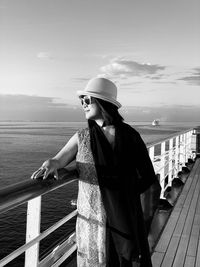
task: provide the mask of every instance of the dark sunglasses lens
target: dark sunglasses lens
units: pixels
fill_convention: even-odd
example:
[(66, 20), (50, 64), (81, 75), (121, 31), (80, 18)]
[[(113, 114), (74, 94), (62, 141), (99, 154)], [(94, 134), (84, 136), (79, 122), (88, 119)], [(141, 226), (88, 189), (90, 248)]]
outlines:
[(84, 104), (89, 105), (91, 104), (91, 98), (86, 96), (84, 97), (82, 97), (81, 100), (81, 104), (84, 105)]
[(90, 105), (91, 103), (91, 99), (89, 97), (85, 97), (84, 100), (87, 105)]

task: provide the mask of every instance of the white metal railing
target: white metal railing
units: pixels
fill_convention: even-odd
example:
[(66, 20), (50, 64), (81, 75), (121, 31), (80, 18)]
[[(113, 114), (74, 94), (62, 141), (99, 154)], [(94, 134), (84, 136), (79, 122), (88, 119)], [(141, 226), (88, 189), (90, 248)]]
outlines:
[[(39, 242), (55, 230), (77, 214), (77, 209), (63, 218), (44, 232), (40, 233), (41, 203), (42, 195), (74, 181), (77, 179), (72, 179), (69, 181), (65, 181), (66, 175), (60, 175), (60, 180), (52, 182), (44, 181), (30, 181), (17, 186), (15, 191), (15, 185), (0, 191), (0, 212), (3, 212), (27, 202), (28, 202), (27, 213), (26, 244), (25, 244), (14, 251), (4, 258), (0, 260), (0, 266), (4, 266), (25, 251), (25, 267), (58, 266), (76, 250), (75, 233), (74, 233), (66, 240), (52, 251), (43, 259), (39, 263)], [(152, 144), (148, 146), (149, 154), (153, 164), (156, 174), (159, 174), (160, 184), (162, 189), (161, 194), (161, 198), (164, 198), (164, 193), (167, 187), (171, 185), (173, 180), (189, 158), (194, 159), (196, 151), (195, 129), (191, 129), (189, 130), (178, 134), (157, 143)], [(72, 177), (72, 173), (68, 172), (68, 176)], [(30, 187), (30, 183), (34, 184)]]
[(25, 267), (42, 266), (58, 266), (68, 257), (76, 250), (75, 234), (74, 233), (65, 240), (61, 245), (57, 247), (39, 263), (39, 242), (72, 218), (77, 215), (77, 210), (75, 210), (50, 227), (46, 230), (40, 233), (41, 207), (41, 200), (43, 195), (51, 191), (70, 184), (77, 180), (76, 173), (73, 169), (67, 170), (62, 169), (60, 172), (58, 181), (50, 180), (36, 181), (38, 180), (32, 180), (20, 183), (6, 188), (0, 191), (0, 212), (4, 212), (8, 210), (16, 207), (28, 201), (27, 209), (26, 232), (26, 243), (2, 259), (0, 261), (0, 266), (4, 266), (20, 255), (25, 252)]
[(196, 152), (196, 137), (194, 128), (189, 130), (181, 133), (177, 135), (173, 136), (158, 143), (151, 144), (148, 148), (149, 150), (149, 154), (153, 164), (155, 172), (159, 177), (161, 188), (161, 198), (164, 198), (164, 193), (167, 187), (172, 185), (172, 180), (177, 176), (178, 172), (182, 169), (189, 158), (194, 159), (196, 155), (195, 150)]

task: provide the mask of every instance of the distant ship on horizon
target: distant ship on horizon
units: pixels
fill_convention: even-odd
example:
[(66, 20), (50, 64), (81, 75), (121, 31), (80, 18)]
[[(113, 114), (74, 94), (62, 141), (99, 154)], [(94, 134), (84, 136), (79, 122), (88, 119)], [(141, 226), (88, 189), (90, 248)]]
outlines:
[(160, 123), (159, 119), (154, 119), (152, 123), (152, 126), (159, 126), (160, 124)]

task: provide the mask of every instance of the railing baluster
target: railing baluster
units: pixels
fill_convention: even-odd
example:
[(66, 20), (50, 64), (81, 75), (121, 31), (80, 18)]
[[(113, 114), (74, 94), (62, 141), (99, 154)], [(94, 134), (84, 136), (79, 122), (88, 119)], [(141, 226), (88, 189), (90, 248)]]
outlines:
[(173, 173), (173, 139), (172, 137), (169, 141), (169, 150), (168, 165), (168, 185), (170, 186), (172, 185)]
[(155, 147), (153, 146), (152, 145), (149, 149), (149, 154), (150, 158), (152, 161), (153, 162), (154, 161), (154, 157)]
[[(27, 214), (27, 221), (26, 244), (12, 252), (0, 261), (0, 266), (3, 266), (24, 252), (25, 252), (25, 267), (30, 267), (43, 266), (43, 261), (39, 263), (39, 242), (53, 231), (62, 225), (71, 218), (77, 214), (76, 210), (71, 213), (41, 234), (40, 233), (41, 209), (41, 195), (47, 193), (60, 187), (66, 185), (75, 181), (75, 179), (66, 182), (59, 180), (55, 182), (49, 181), (42, 181), (42, 183), (33, 181), (23, 183), (0, 191), (0, 203), (1, 201), (0, 210), (3, 212), (22, 204), (28, 201)], [(191, 130), (186, 133), (180, 133), (173, 137), (157, 143), (155, 143), (148, 147), (150, 157), (153, 163), (156, 174), (160, 174), (160, 184), (162, 189), (161, 194), (161, 198), (164, 198), (164, 192), (167, 186), (171, 186), (173, 179), (181, 169), (190, 156), (193, 160), (196, 155), (196, 147), (197, 149), (195, 130)], [(70, 255), (71, 250), (65, 252), (63, 255), (53, 266), (57, 266), (66, 258)], [(156, 151), (157, 145), (161, 146), (161, 152), (158, 156)], [(165, 151), (169, 141), (169, 150)], [(70, 172), (62, 174), (70, 176)], [(57, 251), (62, 252), (59, 247), (54, 253)], [(75, 244), (72, 249), (75, 250)], [(166, 178), (168, 174), (168, 181)]]
[(197, 138), (196, 131), (195, 128), (192, 132), (191, 140), (191, 144), (192, 156), (195, 157), (197, 149)]
[(166, 145), (165, 141), (161, 143), (161, 160), (160, 167), (161, 165), (160, 176), (160, 184), (162, 189), (161, 190), (161, 196), (159, 197), (163, 198), (164, 197), (165, 183), (165, 143)]
[(177, 175), (178, 171), (179, 173), (180, 167), (180, 136), (177, 136), (175, 140), (175, 167), (174, 165), (175, 169), (175, 175)]
[(186, 134), (187, 133), (183, 134), (183, 161), (184, 159), (183, 164), (185, 164), (187, 160), (186, 158), (187, 152), (186, 153), (187, 145), (187, 138)]
[(191, 132), (188, 132), (188, 148), (187, 152), (188, 154), (188, 158), (192, 158), (192, 139), (193, 131), (189, 131)]
[(182, 133), (180, 136), (180, 158), (179, 156), (180, 160), (180, 167), (182, 167), (184, 163), (184, 142), (183, 144), (184, 140), (184, 136)]
[[(27, 243), (36, 237), (40, 234), (41, 211), (41, 196), (40, 196), (28, 201), (27, 214), (27, 219), (26, 238), (26, 243)], [(39, 259), (39, 242), (33, 245), (33, 246), (26, 250), (25, 255), (25, 267), (37, 267)]]

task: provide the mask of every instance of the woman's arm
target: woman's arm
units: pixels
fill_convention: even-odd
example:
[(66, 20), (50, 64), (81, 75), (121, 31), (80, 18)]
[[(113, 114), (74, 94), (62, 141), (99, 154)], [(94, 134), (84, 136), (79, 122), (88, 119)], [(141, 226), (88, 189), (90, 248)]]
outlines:
[(52, 159), (53, 160), (57, 161), (57, 169), (59, 169), (64, 167), (69, 164), (72, 160), (74, 160), (78, 150), (78, 135), (77, 133), (73, 135), (67, 143)]
[(33, 179), (37, 179), (39, 177), (43, 176), (43, 179), (46, 179), (49, 174), (53, 173), (55, 178), (58, 179), (58, 175), (57, 170), (64, 167), (69, 164), (72, 160), (74, 160), (78, 150), (78, 135), (77, 133), (73, 135), (67, 143), (53, 158), (46, 160), (38, 170), (32, 174), (31, 178)]

